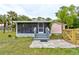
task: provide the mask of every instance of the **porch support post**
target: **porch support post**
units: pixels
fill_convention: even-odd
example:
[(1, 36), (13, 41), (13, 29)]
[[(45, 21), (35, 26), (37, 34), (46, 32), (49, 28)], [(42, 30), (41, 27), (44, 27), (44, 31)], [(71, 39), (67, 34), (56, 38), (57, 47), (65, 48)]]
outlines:
[(44, 22), (43, 24), (43, 33), (44, 31)]
[(39, 31), (39, 21), (38, 24), (37, 22), (38, 26), (37, 29), (38, 27), (38, 33)]
[(16, 36), (18, 32), (18, 25), (17, 24), (19, 23), (16, 23)]

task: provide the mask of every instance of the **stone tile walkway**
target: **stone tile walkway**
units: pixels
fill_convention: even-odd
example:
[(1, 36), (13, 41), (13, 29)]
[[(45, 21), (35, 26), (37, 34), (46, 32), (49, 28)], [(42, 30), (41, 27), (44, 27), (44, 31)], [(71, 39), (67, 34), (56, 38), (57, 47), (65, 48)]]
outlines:
[(33, 48), (76, 48), (76, 46), (62, 39), (59, 39), (55, 40), (50, 40), (47, 42), (40, 42), (40, 40), (33, 40), (32, 44), (28, 47)]

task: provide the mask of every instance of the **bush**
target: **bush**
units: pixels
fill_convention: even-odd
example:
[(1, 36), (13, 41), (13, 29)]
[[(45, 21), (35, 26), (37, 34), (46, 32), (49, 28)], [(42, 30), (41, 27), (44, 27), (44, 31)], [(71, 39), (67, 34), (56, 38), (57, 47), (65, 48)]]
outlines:
[(16, 35), (15, 38), (18, 38)]
[(52, 34), (50, 37), (50, 39), (62, 39), (62, 34)]
[(12, 37), (11, 33), (10, 35), (9, 33), (8, 37)]

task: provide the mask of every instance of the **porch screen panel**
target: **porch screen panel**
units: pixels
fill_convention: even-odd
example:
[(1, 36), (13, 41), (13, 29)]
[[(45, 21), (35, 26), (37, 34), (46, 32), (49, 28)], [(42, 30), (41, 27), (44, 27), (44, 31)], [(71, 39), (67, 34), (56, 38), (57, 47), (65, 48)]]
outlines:
[(38, 26), (34, 23), (18, 23), (18, 33), (34, 33), (34, 27), (36, 27)]
[(44, 33), (46, 33), (46, 28), (47, 26), (50, 30), (49, 24), (51, 23), (44, 23)]

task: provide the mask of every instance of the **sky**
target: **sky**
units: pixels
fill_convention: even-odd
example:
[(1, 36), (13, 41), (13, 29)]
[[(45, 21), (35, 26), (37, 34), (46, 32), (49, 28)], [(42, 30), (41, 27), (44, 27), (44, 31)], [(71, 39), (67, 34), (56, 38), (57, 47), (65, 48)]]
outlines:
[[(45, 0), (45, 1), (42, 0), (38, 0), (38, 1), (36, 0), (37, 2), (34, 3), (32, 3), (33, 0), (31, 0), (31, 3), (30, 0), (27, 1), (26, 2), (28, 2), (28, 3), (22, 3), (22, 4), (21, 3), (14, 3), (14, 4), (10, 4), (10, 3), (3, 3), (3, 4), (0, 4), (0, 14), (6, 14), (7, 11), (10, 11), (10, 10), (15, 11), (18, 15), (20, 14), (20, 15), (25, 15), (30, 17), (33, 18), (33, 17), (37, 17), (40, 16), (40, 17), (44, 17), (44, 18), (50, 17), (50, 18), (55, 19), (56, 17), (55, 14), (59, 10), (60, 7), (64, 5), (68, 6), (72, 4), (76, 5), (76, 6), (79, 6), (79, 0), (72, 0), (72, 1), (71, 0), (61, 0), (59, 1), (59, 0), (51, 0), (51, 2), (47, 2), (50, 1), (50, 0)], [(40, 1), (43, 1), (43, 2), (40, 2)], [(38, 2), (40, 2), (39, 4)], [(46, 2), (44, 3), (44, 2)], [(52, 3), (51, 3), (52, 2)], [(49, 3), (50, 3), (50, 4)]]

